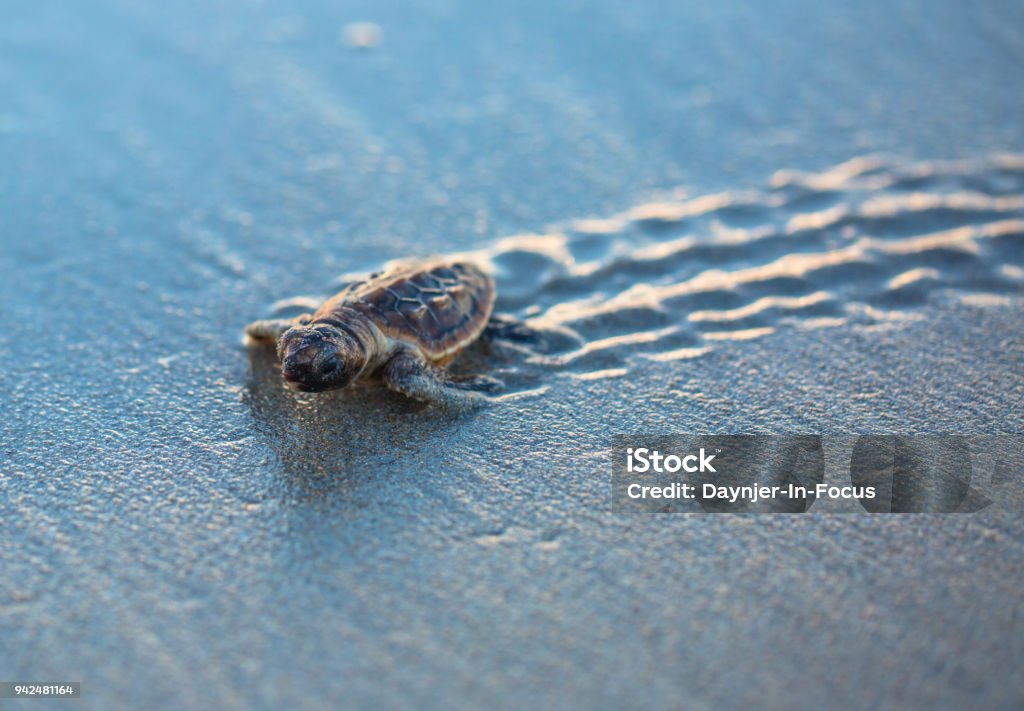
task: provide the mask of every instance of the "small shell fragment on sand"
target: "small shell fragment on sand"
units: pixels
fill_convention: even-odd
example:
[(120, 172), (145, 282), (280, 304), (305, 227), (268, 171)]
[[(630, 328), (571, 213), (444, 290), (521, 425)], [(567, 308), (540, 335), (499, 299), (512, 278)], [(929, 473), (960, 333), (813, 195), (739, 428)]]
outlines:
[(381, 27), (375, 23), (366, 21), (350, 22), (342, 28), (341, 34), (341, 38), (344, 43), (350, 47), (358, 49), (369, 49), (379, 45), (382, 37)]

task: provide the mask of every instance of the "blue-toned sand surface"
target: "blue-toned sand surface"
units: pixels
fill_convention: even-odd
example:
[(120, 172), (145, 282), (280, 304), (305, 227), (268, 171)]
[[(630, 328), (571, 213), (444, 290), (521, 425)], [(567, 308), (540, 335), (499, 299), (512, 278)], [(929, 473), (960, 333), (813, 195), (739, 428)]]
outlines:
[[(614, 433), (1021, 433), (1024, 429), (1024, 7), (1014, 2), (801, 2), (540, 3), (36, 2), (6, 11), (0, 33), (0, 680), (82, 681), (81, 708), (852, 708), (1020, 708), (1024, 702), (1024, 523), (1018, 510), (942, 516), (638, 516), (610, 512), (610, 445)], [(448, 414), (372, 388), (309, 397), (284, 390), (270, 354), (242, 346), (242, 327), (393, 259), (466, 251), (496, 272), (500, 307), (549, 335), (547, 346), (471, 351), (458, 368), (494, 373), (509, 384), (503, 399), (479, 412)]]

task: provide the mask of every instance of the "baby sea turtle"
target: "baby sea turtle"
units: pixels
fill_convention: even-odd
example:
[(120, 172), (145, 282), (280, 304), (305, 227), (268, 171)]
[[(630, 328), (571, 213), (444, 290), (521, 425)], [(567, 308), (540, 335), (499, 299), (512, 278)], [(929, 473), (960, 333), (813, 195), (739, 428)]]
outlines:
[[(500, 390), (503, 383), (487, 376), (454, 378), (443, 368), (488, 329), (496, 296), (494, 280), (476, 265), (461, 261), (431, 261), (404, 265), (371, 275), (368, 279), (350, 284), (313, 313), (288, 320), (261, 320), (247, 326), (246, 335), (255, 342), (276, 343), (284, 380), (289, 387), (309, 393), (341, 388), (357, 381), (382, 381), (387, 387), (414, 399), (461, 407), (487, 400), (482, 393)], [(522, 332), (522, 328), (496, 316), (489, 330)]]

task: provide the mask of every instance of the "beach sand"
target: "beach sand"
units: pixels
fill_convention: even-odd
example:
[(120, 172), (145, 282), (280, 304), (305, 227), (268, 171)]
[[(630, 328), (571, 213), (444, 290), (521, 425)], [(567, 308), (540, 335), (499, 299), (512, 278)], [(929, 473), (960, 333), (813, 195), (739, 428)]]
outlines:
[[(1, 319), (0, 382), (0, 679), (81, 681), (84, 708), (516, 708), (533, 707), (1012, 708), (1022, 703), (1024, 526), (1017, 509), (944, 516), (642, 516), (611, 513), (610, 448), (614, 433), (1020, 433), (1024, 427), (1024, 142), (1019, 119), (1024, 113), (1024, 13), (1015, 3), (858, 5), (708, 3), (688, 6), (526, 3), (510, 9), (468, 4), (178, 3), (165, 7), (118, 3), (33, 4), (0, 30), (9, 63), (0, 66)], [(242, 345), (244, 324), (328, 295), (348, 278), (399, 258), (464, 253), (495, 271), (501, 309), (544, 333), (544, 345), (474, 348), (455, 367), (502, 377), (508, 389), (491, 407), (455, 415), (367, 387), (311, 397), (284, 390), (270, 353)], [(345, 39), (354, 22), (374, 22), (373, 44)]]

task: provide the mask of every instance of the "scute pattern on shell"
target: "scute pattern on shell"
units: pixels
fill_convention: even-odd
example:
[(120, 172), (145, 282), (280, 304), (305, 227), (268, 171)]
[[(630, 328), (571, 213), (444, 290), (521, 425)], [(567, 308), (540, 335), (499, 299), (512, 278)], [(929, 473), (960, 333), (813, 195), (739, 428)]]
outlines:
[(357, 310), (371, 320), (389, 337), (414, 343), (432, 358), (440, 358), (465, 347), (482, 332), (491, 315), (495, 298), (494, 280), (473, 263), (444, 261), (412, 264), (372, 275), (367, 281), (351, 284), (332, 301), (336, 305), (343, 305)]

